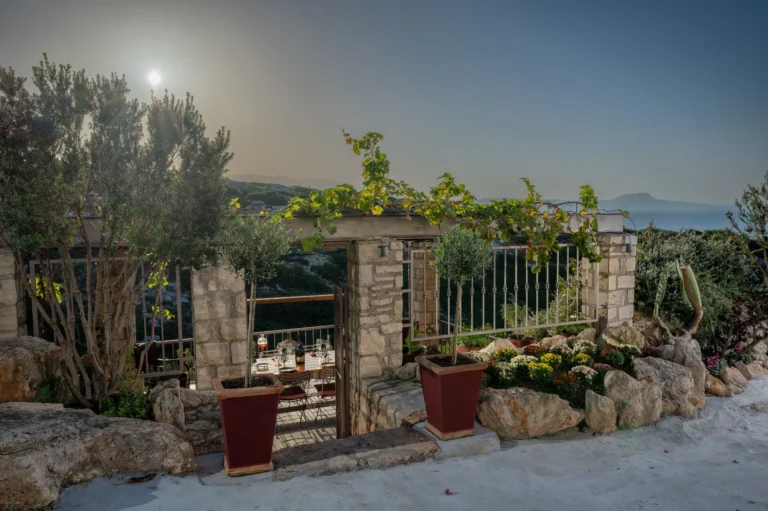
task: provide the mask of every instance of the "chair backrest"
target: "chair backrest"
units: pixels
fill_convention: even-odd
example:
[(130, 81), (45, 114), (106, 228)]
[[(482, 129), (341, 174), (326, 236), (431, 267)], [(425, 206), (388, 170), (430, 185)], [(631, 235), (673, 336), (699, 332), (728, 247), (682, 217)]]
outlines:
[(290, 339), (286, 339), (277, 344), (276, 348), (279, 354), (280, 350), (284, 347), (290, 349), (288, 350), (295, 349), (297, 345), (297, 341)]
[(335, 369), (332, 367), (326, 367), (321, 369), (318, 373), (318, 377), (321, 381), (321, 385), (320, 392), (335, 385)]
[(285, 386), (297, 386), (304, 387), (310, 381), (311, 377), (311, 372), (295, 372), (293, 373), (279, 373), (278, 376), (279, 381)]

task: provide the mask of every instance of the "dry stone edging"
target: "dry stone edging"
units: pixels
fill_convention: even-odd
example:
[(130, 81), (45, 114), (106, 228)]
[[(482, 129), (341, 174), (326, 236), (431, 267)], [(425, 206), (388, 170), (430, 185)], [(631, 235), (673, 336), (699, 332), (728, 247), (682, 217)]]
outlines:
[(478, 420), (485, 427), (495, 432), (503, 440), (533, 438), (553, 434), (578, 425), (585, 417), (585, 411), (572, 409), (568, 403), (557, 395), (538, 392), (529, 389), (516, 387), (508, 389), (485, 389), (481, 391), (478, 404)]
[(728, 367), (720, 372), (720, 378), (727, 387), (732, 395), (741, 394), (747, 389), (748, 382), (738, 370), (732, 367)]
[(0, 496), (0, 510), (9, 511), (44, 508), (57, 504), (61, 487), (86, 482), (98, 477), (124, 473), (151, 472), (183, 473), (196, 470), (192, 447), (176, 427), (151, 421), (98, 416), (89, 410), (64, 408), (59, 404), (17, 403), (0, 403)]
[(610, 398), (615, 404), (618, 415), (618, 428), (634, 428), (652, 424), (659, 420), (662, 412), (662, 388), (648, 381), (639, 381), (621, 371), (609, 371), (605, 378), (606, 397)]
[(706, 393), (716, 396), (723, 397), (731, 397), (733, 394), (730, 388), (718, 378), (714, 376), (707, 372), (706, 379)]
[(694, 381), (690, 370), (684, 366), (658, 358), (648, 357), (635, 359), (633, 363), (634, 370), (638, 380), (646, 380), (658, 383), (662, 391), (662, 413), (687, 417), (693, 416), (697, 410), (704, 407), (705, 401), (699, 397), (694, 387)]
[(617, 414), (614, 402), (609, 398), (598, 394), (590, 390), (586, 390), (585, 419), (587, 426), (594, 431), (602, 435), (609, 434), (616, 430)]

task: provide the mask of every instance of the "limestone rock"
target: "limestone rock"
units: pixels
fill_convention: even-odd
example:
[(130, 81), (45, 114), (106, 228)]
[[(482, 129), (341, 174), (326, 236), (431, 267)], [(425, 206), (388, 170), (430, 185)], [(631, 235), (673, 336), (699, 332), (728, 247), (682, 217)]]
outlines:
[(754, 362), (745, 365), (743, 362), (740, 361), (736, 363), (736, 367), (742, 374), (747, 380), (756, 379), (762, 379), (765, 375), (765, 370), (760, 363)]
[(396, 378), (403, 380), (407, 380), (416, 379), (418, 364), (415, 362), (411, 362), (405, 364), (396, 371), (395, 374)]
[(755, 362), (764, 362), (768, 361), (768, 345), (765, 340), (756, 344), (750, 352), (750, 354)]
[(736, 369), (731, 367), (728, 367), (720, 372), (720, 378), (722, 381), (728, 388), (732, 395), (743, 393), (746, 389), (748, 384), (744, 376)]
[(149, 399), (152, 404), (155, 421), (162, 423), (170, 424), (185, 432), (185, 424), (184, 407), (180, 398), (180, 384), (178, 379), (173, 378), (169, 380), (162, 382), (150, 391)]
[(605, 378), (606, 396), (613, 400), (619, 417), (618, 426), (622, 428), (633, 428), (655, 423), (659, 420), (662, 412), (662, 391), (660, 386), (647, 381), (640, 382), (622, 371), (610, 371)]
[(596, 329), (592, 328), (587, 328), (576, 335), (576, 340), (584, 340), (595, 343)]
[(616, 429), (617, 412), (613, 401), (609, 398), (597, 394), (591, 390), (586, 390), (585, 419), (588, 427), (599, 434), (608, 434), (612, 432)]
[(568, 339), (560, 334), (555, 336), (549, 337), (543, 339), (536, 344), (548, 350), (550, 350), (555, 347), (566, 346)]
[(496, 432), (501, 439), (521, 439), (538, 437), (553, 434), (577, 425), (583, 420), (585, 415), (583, 411), (572, 409), (567, 402), (556, 395), (543, 393), (523, 388), (512, 388), (508, 389), (485, 389), (480, 393), (478, 408), (478, 419), (483, 426)]
[(86, 482), (97, 477), (136, 472), (161, 472), (178, 473), (194, 471), (195, 463), (191, 446), (176, 428), (151, 421), (102, 417), (89, 410), (66, 409), (59, 405), (45, 405), (33, 403), (6, 403), (0, 405), (0, 493), (0, 509), (15, 509), (46, 508), (58, 502), (60, 488), (64, 486)]
[(697, 408), (702, 409), (705, 405), (705, 400), (706, 378), (708, 371), (702, 360), (701, 348), (698, 342), (688, 336), (676, 337), (672, 342), (674, 349), (674, 357), (672, 361), (685, 367), (690, 370), (694, 385), (694, 391), (691, 402)]
[(618, 346), (622, 344), (635, 346), (642, 350), (645, 345), (645, 338), (641, 332), (626, 322), (625, 324), (611, 328), (604, 332), (597, 340), (598, 349), (603, 349), (609, 346)]
[(45, 380), (59, 375), (63, 349), (45, 340), (28, 336), (24, 336), (15, 339), (0, 341), (0, 403), (18, 401), (28, 401), (34, 397), (39, 387)]
[(519, 351), (509, 339), (505, 338), (495, 338), (491, 343), (480, 351), (489, 355), (491, 355), (495, 352), (499, 350), (507, 348), (511, 348)]
[(706, 393), (717, 396), (724, 397), (729, 397), (733, 394), (729, 387), (722, 382), (719, 378), (713, 376), (707, 371), (706, 382)]
[(633, 366), (638, 380), (649, 380), (659, 385), (662, 391), (662, 413), (689, 417), (693, 415), (697, 409), (704, 407), (704, 400), (695, 395), (693, 378), (689, 369), (681, 365), (658, 358), (648, 357), (634, 359)]
[(663, 333), (662, 330), (656, 321), (652, 320), (644, 320), (635, 323), (634, 328), (642, 333), (645, 339), (647, 345), (658, 347), (664, 343)]

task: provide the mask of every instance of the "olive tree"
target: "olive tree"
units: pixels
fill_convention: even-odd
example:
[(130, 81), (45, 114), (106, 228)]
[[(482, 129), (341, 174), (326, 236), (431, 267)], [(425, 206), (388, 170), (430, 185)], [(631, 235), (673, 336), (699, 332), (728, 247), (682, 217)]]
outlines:
[(226, 212), (226, 167), (233, 155), (228, 151), (230, 136), (222, 127), (211, 138), (190, 94), (181, 100), (167, 93), (144, 104), (132, 97), (125, 77), (117, 75), (89, 77), (84, 70), (76, 71), (70, 66), (51, 63), (45, 59), (32, 68), (31, 88), (11, 68), (0, 68), (0, 241), (14, 252), (18, 274), (25, 274), (25, 264), (34, 259), (39, 269), (35, 280), (22, 278), (24, 290), (57, 344), (63, 348), (62, 374), (74, 397), (83, 406), (98, 409), (124, 382), (135, 340), (132, 336), (135, 304), (147, 287), (164, 285), (166, 268), (173, 264), (199, 266), (209, 254)]
[[(290, 251), (291, 244), (295, 238), (285, 227), (281, 216), (268, 217), (234, 213), (223, 234), (223, 247), (227, 263), (235, 272), (243, 272), (244, 277), (250, 285), (250, 290), (247, 311), (248, 318), (247, 335), (248, 343), (246, 369), (246, 386), (250, 386), (251, 374), (251, 358), (255, 316), (257, 283), (272, 279), (276, 274), (276, 270)], [(237, 209), (237, 198), (231, 202)]]
[(456, 226), (444, 234), (438, 242), (434, 252), (436, 256), (436, 269), (439, 276), (456, 284), (457, 290), (454, 332), (452, 347), (452, 364), (457, 365), (457, 348), (458, 334), (461, 329), (461, 316), (462, 286), (470, 279), (474, 277), (482, 277), (492, 262), (489, 243), (478, 231), (468, 229), (460, 226)]
[(748, 185), (742, 194), (741, 198), (735, 200), (736, 214), (730, 211), (726, 214), (743, 252), (749, 256), (751, 260), (759, 270), (764, 282), (768, 282), (768, 172), (766, 172), (764, 179), (758, 186)]

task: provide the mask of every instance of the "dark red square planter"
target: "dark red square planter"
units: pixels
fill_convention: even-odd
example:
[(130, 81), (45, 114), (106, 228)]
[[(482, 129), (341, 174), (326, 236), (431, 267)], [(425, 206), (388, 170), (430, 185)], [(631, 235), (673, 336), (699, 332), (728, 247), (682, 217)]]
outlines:
[(212, 382), (218, 398), (222, 426), (225, 451), (225, 467), (227, 475), (233, 476), (253, 474), (272, 470), (272, 449), (275, 430), (279, 395), (283, 390), (283, 386), (274, 375), (264, 375), (274, 383), (268, 386), (233, 389), (227, 389), (222, 386), (222, 379), (214, 378)]
[(451, 355), (420, 356), (416, 359), (422, 368), (421, 378), (427, 414), (427, 429), (443, 441), (474, 435), (474, 425), (482, 376), (487, 365), (460, 354), (458, 357), (473, 362), (454, 366), (443, 367), (431, 361), (436, 358), (450, 357)]

